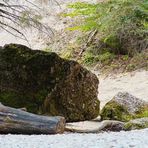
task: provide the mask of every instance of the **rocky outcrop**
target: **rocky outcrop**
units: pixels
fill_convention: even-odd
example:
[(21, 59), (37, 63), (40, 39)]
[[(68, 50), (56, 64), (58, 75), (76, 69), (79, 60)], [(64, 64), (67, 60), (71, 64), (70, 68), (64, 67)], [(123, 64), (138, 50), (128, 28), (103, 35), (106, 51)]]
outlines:
[(92, 119), (98, 116), (99, 112), (99, 100), (97, 99), (98, 87), (98, 80), (96, 76), (84, 68), (79, 64), (77, 62), (65, 60), (61, 58), (55, 53), (50, 53), (37, 50), (32, 50), (25, 46), (13, 44), (10, 44), (0, 48), (0, 100), (3, 104), (8, 106), (17, 108), (21, 108), (25, 107), (29, 112), (40, 114), (56, 116), (64, 116), (67, 121), (74, 121), (87, 120)]
[(112, 120), (127, 121), (131, 120), (131, 119), (143, 117), (148, 117), (148, 103), (144, 101), (133, 96), (127, 92), (119, 92), (114, 98), (105, 105), (101, 112), (101, 118), (102, 120), (106, 120), (110, 119)]
[(124, 129), (125, 130), (130, 130), (141, 129), (148, 128), (148, 117), (144, 117), (146, 118), (140, 118), (132, 120), (126, 123), (125, 122)]

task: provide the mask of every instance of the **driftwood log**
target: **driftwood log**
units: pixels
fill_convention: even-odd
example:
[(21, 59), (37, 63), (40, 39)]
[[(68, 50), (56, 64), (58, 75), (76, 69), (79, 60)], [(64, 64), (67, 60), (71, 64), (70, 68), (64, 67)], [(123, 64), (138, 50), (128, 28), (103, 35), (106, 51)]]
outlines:
[(52, 117), (37, 115), (23, 111), (20, 109), (16, 109), (9, 107), (5, 106), (0, 103), (0, 134), (9, 134), (7, 133), (16, 134), (52, 134), (63, 133), (65, 128), (65, 121), (64, 117)]

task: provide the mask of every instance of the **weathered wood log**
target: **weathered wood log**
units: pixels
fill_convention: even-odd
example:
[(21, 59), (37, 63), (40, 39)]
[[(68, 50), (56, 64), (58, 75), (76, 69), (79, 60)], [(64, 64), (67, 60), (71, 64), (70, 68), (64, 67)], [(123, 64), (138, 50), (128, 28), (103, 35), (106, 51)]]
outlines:
[(9, 134), (7, 133), (16, 134), (52, 134), (63, 133), (65, 128), (65, 121), (64, 117), (56, 116), (57, 117), (52, 117), (37, 115), (23, 111), (19, 109), (15, 109), (10, 107), (5, 106), (0, 103), (0, 134)]

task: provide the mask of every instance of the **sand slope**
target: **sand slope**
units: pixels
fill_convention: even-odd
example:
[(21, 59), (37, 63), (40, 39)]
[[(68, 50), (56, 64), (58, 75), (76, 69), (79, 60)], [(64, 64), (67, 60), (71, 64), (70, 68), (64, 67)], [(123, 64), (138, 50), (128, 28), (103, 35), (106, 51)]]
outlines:
[(101, 107), (111, 99), (112, 99), (113, 96), (120, 91), (126, 91), (137, 97), (142, 99), (146, 101), (148, 101), (148, 71), (147, 71), (141, 70), (143, 71), (137, 71), (129, 73), (117, 75), (115, 76), (105, 78), (100, 76), (99, 94), (98, 97), (101, 101)]

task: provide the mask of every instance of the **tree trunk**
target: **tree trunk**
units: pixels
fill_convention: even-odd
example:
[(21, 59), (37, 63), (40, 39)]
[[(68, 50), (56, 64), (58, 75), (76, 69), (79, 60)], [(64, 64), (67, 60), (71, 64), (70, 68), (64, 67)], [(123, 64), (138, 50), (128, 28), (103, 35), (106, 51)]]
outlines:
[(9, 134), (7, 133), (16, 134), (52, 134), (63, 133), (65, 128), (65, 121), (64, 117), (52, 117), (37, 115), (23, 111), (19, 109), (15, 109), (10, 107), (7, 107), (5, 106), (0, 103), (0, 134)]

